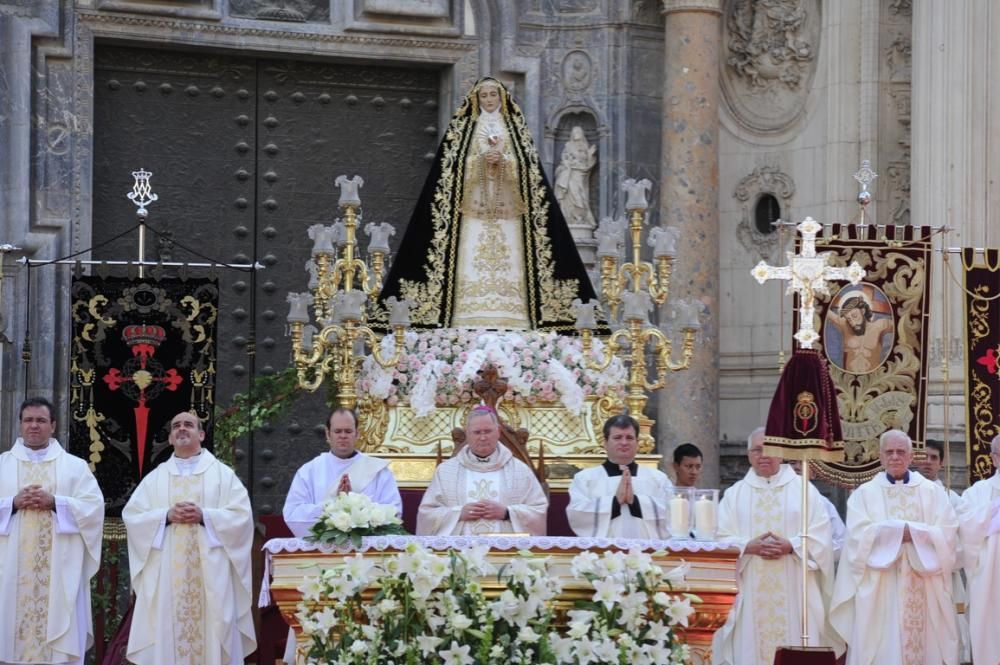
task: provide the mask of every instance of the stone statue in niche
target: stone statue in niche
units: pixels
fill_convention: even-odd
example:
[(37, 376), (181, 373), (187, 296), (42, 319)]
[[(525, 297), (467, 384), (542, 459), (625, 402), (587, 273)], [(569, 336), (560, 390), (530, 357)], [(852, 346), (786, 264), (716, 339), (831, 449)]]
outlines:
[(572, 231), (578, 229), (585, 230), (588, 236), (592, 233), (596, 225), (595, 219), (591, 209), (589, 197), (589, 176), (596, 163), (596, 147), (589, 144), (585, 137), (583, 129), (579, 126), (573, 126), (569, 140), (563, 150), (560, 163), (555, 172), (555, 196)]
[(795, 90), (803, 81), (808, 68), (807, 63), (815, 57), (814, 48), (801, 32), (807, 16), (800, 0), (742, 0), (735, 3), (728, 17), (727, 26), (729, 36), (727, 64), (753, 87), (766, 89), (778, 85)]

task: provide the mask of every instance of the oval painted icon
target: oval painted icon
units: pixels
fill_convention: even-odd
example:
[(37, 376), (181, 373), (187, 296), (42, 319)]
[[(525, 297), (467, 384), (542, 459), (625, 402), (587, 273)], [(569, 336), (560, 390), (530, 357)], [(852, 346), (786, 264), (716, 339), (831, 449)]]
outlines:
[(895, 318), (890, 301), (879, 287), (867, 282), (842, 287), (831, 302), (826, 314), (823, 329), (824, 350), (831, 364), (846, 373), (858, 375), (874, 372), (886, 362), (893, 348), (895, 339)]

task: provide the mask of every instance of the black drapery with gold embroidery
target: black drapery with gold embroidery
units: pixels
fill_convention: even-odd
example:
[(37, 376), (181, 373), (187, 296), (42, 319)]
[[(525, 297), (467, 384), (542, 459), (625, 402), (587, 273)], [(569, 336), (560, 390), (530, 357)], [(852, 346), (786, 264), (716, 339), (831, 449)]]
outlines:
[[(834, 224), (817, 243), (817, 252), (833, 252), (832, 265), (845, 266), (856, 260), (867, 272), (863, 281), (856, 285), (833, 285), (829, 298), (816, 304), (816, 329), (820, 331), (822, 347), (837, 394), (846, 459), (842, 462), (813, 462), (813, 468), (824, 478), (845, 486), (856, 486), (872, 478), (880, 468), (878, 437), (890, 428), (906, 431), (917, 446), (923, 446), (926, 424), (927, 362), (926, 344), (928, 333), (932, 228), (909, 226), (878, 227)], [(799, 328), (796, 315), (793, 328)]]
[[(387, 328), (388, 314), (384, 302), (388, 297), (407, 298), (414, 302), (411, 325), (416, 328), (451, 328), (455, 294), (455, 275), (461, 228), (466, 159), (473, 139), (479, 114), (477, 91), (482, 79), (461, 103), (448, 126), (376, 305), (370, 317), (373, 327)], [(571, 302), (577, 297), (584, 302), (597, 299), (570, 231), (539, 162), (539, 158), (523, 115), (505, 87), (497, 81), (501, 94), (501, 112), (517, 160), (520, 196), (526, 207), (522, 227), (528, 312), (531, 329), (573, 333), (575, 320)]]
[(967, 247), (962, 254), (964, 277), (966, 385), (965, 396), (967, 456), (970, 484), (993, 475), (995, 471), (990, 456), (990, 442), (1000, 432), (996, 419), (1000, 411), (1000, 291), (1000, 250), (990, 248), (982, 255)]
[(170, 420), (180, 411), (195, 410), (207, 435), (202, 445), (211, 450), (211, 418), (214, 406), (216, 329), (219, 291), (216, 279), (132, 279), (112, 277), (81, 276), (72, 283), (73, 345), (70, 370), (70, 451), (89, 461), (105, 497), (108, 516), (117, 517), (138, 481), (172, 453), (167, 440)]

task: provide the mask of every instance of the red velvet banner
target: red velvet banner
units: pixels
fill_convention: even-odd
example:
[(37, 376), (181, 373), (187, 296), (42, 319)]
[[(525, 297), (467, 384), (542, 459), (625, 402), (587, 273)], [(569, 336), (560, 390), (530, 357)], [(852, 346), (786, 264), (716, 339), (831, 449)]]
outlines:
[[(927, 355), (925, 349), (927, 339), (932, 231), (929, 227), (901, 226), (882, 228), (874, 226), (832, 225), (817, 242), (817, 252), (832, 252), (832, 265), (845, 266), (856, 260), (867, 272), (860, 284), (833, 283), (829, 297), (817, 301), (815, 326), (821, 336), (821, 350), (828, 362), (831, 377), (836, 388), (846, 455), (844, 462), (813, 462), (813, 469), (821, 476), (842, 486), (854, 487), (872, 478), (880, 470), (878, 437), (891, 428), (906, 430), (917, 446), (923, 446), (926, 424)], [(792, 329), (798, 328), (797, 307)]]
[(998, 370), (1000, 343), (1000, 250), (988, 250), (982, 255), (971, 249), (965, 249), (962, 256), (964, 272), (964, 294), (966, 327), (965, 336), (966, 379), (965, 394), (967, 457), (970, 484), (991, 476), (995, 471), (990, 456), (990, 442), (1000, 431), (996, 418), (1000, 411), (1000, 376)]

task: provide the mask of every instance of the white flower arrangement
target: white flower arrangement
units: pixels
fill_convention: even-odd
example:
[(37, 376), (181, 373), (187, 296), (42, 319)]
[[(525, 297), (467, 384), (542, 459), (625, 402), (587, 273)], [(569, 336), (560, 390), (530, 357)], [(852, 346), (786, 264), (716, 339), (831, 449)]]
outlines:
[[(382, 368), (370, 354), (363, 361), (357, 387), (359, 393), (385, 400), (391, 405), (401, 403), (410, 405), (420, 417), (440, 406), (451, 406), (477, 401), (471, 387), (478, 371), (488, 362), (494, 363), (510, 387), (503, 399), (519, 404), (560, 401), (573, 414), (582, 414), (587, 396), (623, 395), (627, 377), (625, 365), (615, 357), (607, 369), (599, 371), (587, 368), (579, 338), (532, 331), (511, 332), (444, 329), (407, 333), (403, 354), (395, 368)], [(592, 353), (592, 362), (603, 358), (603, 343), (595, 338)], [(382, 354), (388, 356), (393, 353), (393, 338), (387, 335), (383, 340)]]
[[(674, 630), (677, 625), (686, 626), (697, 598), (689, 594), (672, 595), (660, 590), (666, 584), (683, 580), (684, 567), (667, 573), (643, 552), (582, 553), (571, 563), (575, 578), (592, 583), (594, 597), (562, 615), (557, 613), (556, 601), (561, 589), (558, 578), (549, 574), (548, 559), (522, 552), (498, 571), (487, 560), (488, 547), (434, 554), (411, 542), (402, 553), (380, 559), (358, 554), (337, 567), (304, 581), (298, 615), (308, 647), (307, 664), (369, 665), (415, 665), (427, 662), (469, 665), (545, 664), (550, 665), (654, 665), (679, 665), (689, 660), (689, 648), (678, 640)], [(493, 575), (506, 584), (504, 592), (489, 600), (476, 578)], [(375, 597), (363, 601), (362, 592), (377, 584)]]
[(324, 502), (320, 518), (313, 526), (307, 539), (316, 542), (345, 546), (349, 542), (356, 547), (360, 547), (362, 537), (378, 535), (397, 535), (406, 533), (394, 506), (374, 503), (367, 495), (353, 492), (342, 492), (335, 497)]

